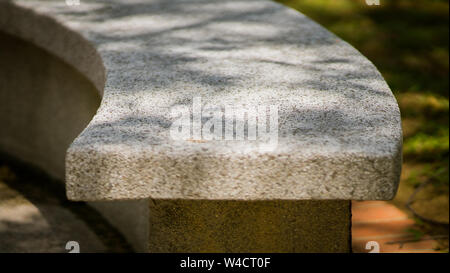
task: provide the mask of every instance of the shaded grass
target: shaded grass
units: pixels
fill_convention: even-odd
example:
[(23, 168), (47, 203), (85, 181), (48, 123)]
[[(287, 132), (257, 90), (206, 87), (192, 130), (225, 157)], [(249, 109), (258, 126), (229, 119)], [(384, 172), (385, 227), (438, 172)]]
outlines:
[[(433, 186), (416, 205), (417, 209), (434, 217), (448, 221), (449, 135), (449, 82), (448, 78), (449, 68), (448, 46), (449, 42), (449, 4), (447, 0), (380, 0), (381, 6), (367, 6), (363, 0), (279, 0), (279, 2), (298, 10), (316, 21), (351, 44), (376, 65), (391, 88), (398, 101), (402, 114), (404, 137), (404, 163), (401, 184), (395, 203), (403, 208), (409, 194), (421, 183), (431, 181)], [(433, 227), (424, 224), (424, 231), (433, 233)]]

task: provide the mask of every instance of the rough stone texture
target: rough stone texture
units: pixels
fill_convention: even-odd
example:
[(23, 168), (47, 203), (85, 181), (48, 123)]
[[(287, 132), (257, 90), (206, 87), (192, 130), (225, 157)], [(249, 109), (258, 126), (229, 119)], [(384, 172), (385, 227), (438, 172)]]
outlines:
[[(398, 106), (389, 88), (375, 67), (355, 49), (298, 12), (269, 1), (204, 1), (200, 0), (178, 1), (91, 1), (83, 0), (80, 6), (66, 6), (64, 1), (0, 1), (0, 29), (31, 41), (67, 61), (87, 76), (104, 96), (96, 116), (69, 148), (66, 160), (67, 195), (74, 200), (107, 200), (145, 198), (222, 199), (359, 199), (391, 199), (396, 191), (400, 172), (402, 136)], [(175, 105), (190, 105), (194, 96), (201, 96), (204, 102), (214, 105), (279, 105), (279, 138), (277, 150), (260, 153), (256, 144), (246, 141), (217, 141), (195, 142), (171, 140), (169, 133), (171, 107)]]
[(149, 252), (283, 252), (289, 253), (304, 252), (310, 253), (325, 252), (350, 252), (350, 225), (351, 221), (350, 202), (329, 200), (321, 201), (310, 200), (294, 201), (238, 201), (195, 200), (153, 200), (150, 204), (150, 227)]

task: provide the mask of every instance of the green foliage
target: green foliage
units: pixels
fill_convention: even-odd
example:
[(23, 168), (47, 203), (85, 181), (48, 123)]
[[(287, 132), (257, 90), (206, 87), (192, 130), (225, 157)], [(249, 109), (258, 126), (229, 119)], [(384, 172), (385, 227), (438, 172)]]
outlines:
[(417, 229), (411, 229), (413, 228), (407, 230), (407, 232), (411, 234), (415, 240), (420, 240), (425, 235), (422, 231)]

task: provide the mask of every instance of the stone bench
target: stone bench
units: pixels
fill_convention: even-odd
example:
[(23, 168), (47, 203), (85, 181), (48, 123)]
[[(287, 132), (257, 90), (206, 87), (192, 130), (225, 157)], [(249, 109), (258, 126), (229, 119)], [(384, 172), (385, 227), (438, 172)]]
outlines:
[[(98, 94), (102, 97), (100, 106), (88, 125), (67, 149), (65, 164), (59, 160), (41, 166), (56, 177), (65, 178), (68, 198), (75, 201), (88, 201), (125, 235), (137, 251), (166, 252), (350, 252), (350, 200), (388, 200), (394, 197), (399, 182), (402, 140), (400, 113), (394, 96), (376, 68), (354, 48), (303, 15), (279, 4), (266, 0), (207, 1), (199, 0), (177, 1), (92, 1), (82, 0), (79, 6), (67, 6), (64, 1), (2, 1), (0, 5), (0, 30), (37, 45), (71, 65), (93, 84), (96, 93), (69, 101), (70, 116), (86, 120), (82, 109), (92, 109)], [(72, 141), (65, 128), (82, 128), (77, 123), (45, 128), (62, 132), (64, 141)], [(0, 146), (19, 147), (21, 143), (4, 133)], [(67, 147), (62, 143), (53, 156), (60, 158)], [(40, 154), (33, 157), (36, 164), (53, 155)], [(18, 148), (11, 153), (24, 158)], [(69, 113), (61, 105), (58, 111)]]

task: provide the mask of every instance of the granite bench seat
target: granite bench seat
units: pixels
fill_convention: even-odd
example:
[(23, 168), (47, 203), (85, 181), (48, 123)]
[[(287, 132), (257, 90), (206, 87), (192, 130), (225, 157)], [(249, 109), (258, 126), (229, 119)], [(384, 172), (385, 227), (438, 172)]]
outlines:
[[(263, 201), (282, 200), (387, 200), (393, 198), (397, 189), (401, 167), (402, 132), (399, 108), (388, 86), (373, 64), (351, 46), (302, 14), (274, 2), (262, 0), (180, 1), (144, 0), (82, 1), (79, 6), (69, 6), (59, 1), (0, 1), (0, 30), (27, 40), (67, 62), (93, 83), (102, 99), (100, 107), (87, 126), (67, 149), (65, 165), (65, 177), (68, 199), (82, 201), (159, 200)], [(276, 110), (276, 119), (270, 119), (266, 125), (277, 125), (275, 138), (268, 149), (263, 141), (244, 139), (217, 137), (211, 140), (195, 133), (195, 128), (201, 128), (208, 120), (207, 109), (225, 110), (229, 106), (247, 110), (247, 118), (260, 107)], [(192, 116), (193, 131), (183, 138), (173, 137), (173, 125), (180, 117), (175, 115), (176, 109), (189, 109), (194, 113), (196, 108), (205, 115), (197, 121)], [(243, 121), (225, 116), (222, 124), (239, 124)]]

